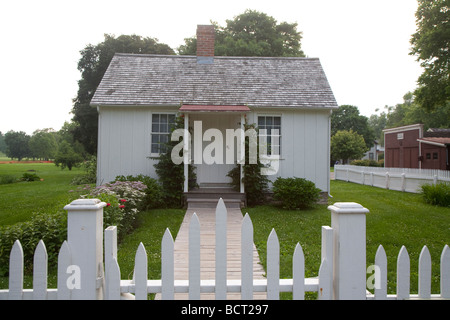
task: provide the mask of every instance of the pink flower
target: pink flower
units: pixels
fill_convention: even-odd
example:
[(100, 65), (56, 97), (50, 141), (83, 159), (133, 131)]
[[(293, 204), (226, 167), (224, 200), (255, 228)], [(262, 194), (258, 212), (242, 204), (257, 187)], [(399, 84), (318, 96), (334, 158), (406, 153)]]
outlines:
[(108, 203), (107, 202), (106, 207), (108, 207), (112, 204)]
[(120, 199), (119, 201), (123, 203), (127, 201), (126, 199)]
[(125, 206), (123, 205), (119, 205), (120, 210), (121, 209), (125, 208)]

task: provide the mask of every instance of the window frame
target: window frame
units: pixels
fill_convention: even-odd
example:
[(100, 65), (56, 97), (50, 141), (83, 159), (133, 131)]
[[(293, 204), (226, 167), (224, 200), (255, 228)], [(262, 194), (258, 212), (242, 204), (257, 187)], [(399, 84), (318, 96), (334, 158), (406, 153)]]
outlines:
[[(268, 138), (268, 141), (267, 156), (279, 156), (281, 159), (282, 153), (282, 115), (280, 114), (257, 114), (256, 117), (257, 122), (257, 126), (259, 130), (264, 129), (268, 129), (266, 128), (261, 128), (260, 123), (260, 118), (263, 117), (265, 118), (265, 122), (264, 127), (268, 126), (267, 125), (267, 118), (272, 118), (272, 124), (269, 125), (272, 126), (271, 130), (277, 128), (273, 128), (273, 127), (278, 126), (279, 131), (278, 138), (279, 136), (278, 147), (278, 154), (272, 154), (272, 146), (271, 146)], [(279, 118), (279, 124), (275, 124), (275, 118)], [(270, 135), (268, 131), (265, 136), (267, 137), (271, 137), (271, 133)], [(258, 138), (264, 135), (262, 135), (260, 131), (258, 134)]]
[[(173, 124), (175, 124), (177, 115), (175, 112), (152, 112), (151, 114), (150, 125), (150, 153), (152, 157), (158, 157), (166, 151), (161, 151), (161, 136), (165, 136), (165, 134), (168, 138), (167, 142), (168, 141), (170, 141), (170, 135), (172, 131), (170, 126), (171, 122), (169, 120), (169, 116), (174, 116), (174, 120)], [(162, 132), (161, 129), (161, 115), (166, 115), (167, 117), (167, 132)], [(159, 116), (157, 124), (158, 124), (158, 131), (154, 131), (154, 124), (153, 120), (155, 115)], [(157, 135), (159, 137), (157, 143), (153, 141), (153, 137)], [(158, 152), (154, 152), (153, 146), (156, 145), (154, 144), (158, 145)]]

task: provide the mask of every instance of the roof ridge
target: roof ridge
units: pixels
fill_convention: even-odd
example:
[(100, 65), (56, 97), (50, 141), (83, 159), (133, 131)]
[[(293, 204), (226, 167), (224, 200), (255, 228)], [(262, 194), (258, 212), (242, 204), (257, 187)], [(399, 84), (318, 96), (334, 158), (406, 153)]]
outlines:
[[(257, 60), (319, 60), (319, 57), (271, 57), (249, 56), (214, 56), (215, 59), (236, 59), (243, 60), (243, 59), (250, 60), (248, 59)], [(145, 54), (137, 53), (139, 54), (131, 53), (115, 53), (115, 55), (120, 56), (143, 57), (151, 57), (174, 58), (198, 58), (194, 55), (174, 55), (152, 54)]]

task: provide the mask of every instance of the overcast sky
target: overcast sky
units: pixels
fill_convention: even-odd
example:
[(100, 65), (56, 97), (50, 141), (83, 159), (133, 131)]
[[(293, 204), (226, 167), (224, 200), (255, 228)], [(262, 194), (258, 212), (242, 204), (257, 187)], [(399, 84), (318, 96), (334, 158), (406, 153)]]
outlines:
[(249, 9), (261, 11), (273, 17), (279, 22), (297, 22), (299, 31), (303, 32), (302, 48), (308, 57), (319, 57), (339, 105), (348, 104), (357, 106), (362, 114), (368, 116), (375, 113), (375, 109), (400, 103), (404, 94), (415, 89), (417, 79), (421, 72), (419, 64), (414, 57), (409, 55), (410, 47), (409, 41), (416, 28), (415, 22), (416, 0), (358, 0), (234, 1), (155, 1), (129, 0), (125, 1), (103, 0), (28, 1), (0, 1), (0, 33), (1, 37), (0, 60), (0, 130), (4, 133), (10, 130), (24, 131), (31, 135), (35, 129), (52, 128), (59, 130), (64, 122), (71, 120), (72, 99), (76, 96), (80, 74), (76, 67), (82, 50), (88, 43), (95, 44), (103, 41), (105, 33), (117, 35), (132, 34), (157, 38), (174, 49), (183, 43), (183, 39), (195, 35), (197, 24), (207, 24), (212, 20), (225, 27), (225, 19), (231, 19)]

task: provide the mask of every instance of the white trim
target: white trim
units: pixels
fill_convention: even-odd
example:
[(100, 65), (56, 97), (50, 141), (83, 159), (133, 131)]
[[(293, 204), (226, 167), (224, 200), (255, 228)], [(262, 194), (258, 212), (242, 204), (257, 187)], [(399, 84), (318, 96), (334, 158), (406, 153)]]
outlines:
[(442, 147), (446, 147), (446, 144), (430, 141), (419, 139), (416, 140), (420, 143), (423, 143), (433, 145)]

